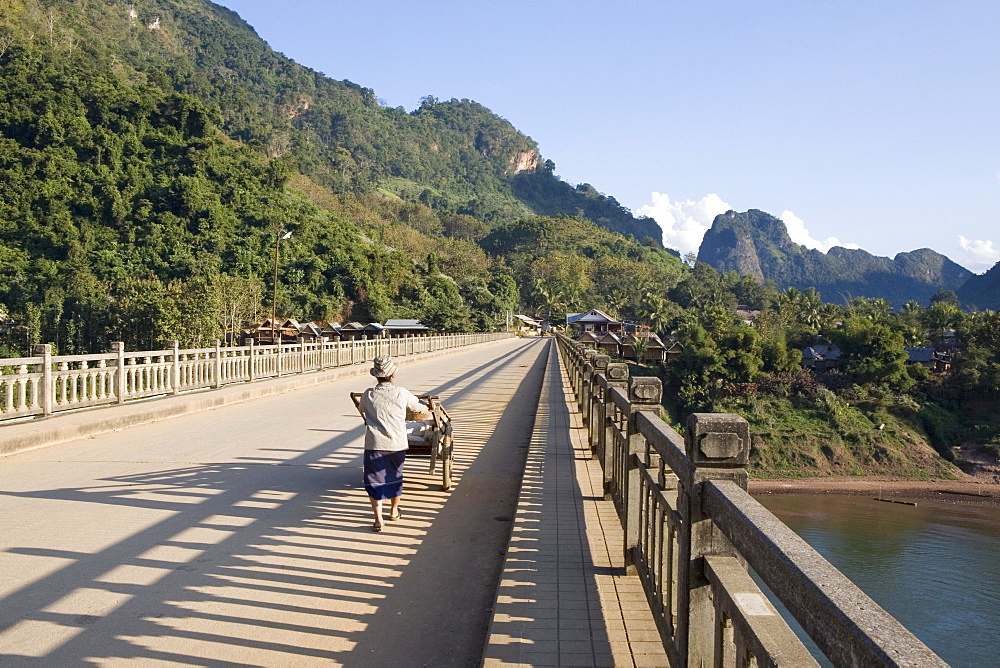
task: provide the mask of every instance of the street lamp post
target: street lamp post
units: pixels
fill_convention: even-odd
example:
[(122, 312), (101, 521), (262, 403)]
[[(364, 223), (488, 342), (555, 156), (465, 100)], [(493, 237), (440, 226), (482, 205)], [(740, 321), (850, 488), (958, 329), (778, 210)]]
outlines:
[[(280, 346), (280, 342), (277, 338), (276, 308), (278, 277), (279, 255), (279, 249), (280, 241), (287, 239), (291, 236), (292, 232), (290, 231), (281, 234), (280, 229), (275, 222), (275, 237), (274, 260), (273, 284), (272, 299), (272, 345), (276, 342)], [(279, 357), (280, 355), (280, 348), (279, 349)]]

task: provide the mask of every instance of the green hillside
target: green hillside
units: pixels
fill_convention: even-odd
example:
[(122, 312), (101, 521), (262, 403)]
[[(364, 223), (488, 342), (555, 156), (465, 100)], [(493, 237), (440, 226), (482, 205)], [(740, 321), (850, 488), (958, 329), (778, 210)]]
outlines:
[[(552, 162), (540, 160), (535, 142), (484, 107), (470, 101), (425, 99), (413, 113), (380, 106), (373, 91), (347, 81), (334, 81), (275, 53), (231, 11), (200, 0), (158, 0), (132, 5), (110, 0), (48, 2), (0, 0), (0, 218), (0, 338), (8, 352), (26, 351), (33, 342), (52, 341), (62, 353), (104, 350), (110, 340), (124, 340), (132, 347), (154, 347), (167, 338), (200, 344), (270, 309), (269, 280), (275, 232), (294, 232), (282, 245), (278, 313), (305, 319), (362, 320), (417, 316), (441, 330), (493, 327), (507, 311), (537, 305), (536, 279), (544, 273), (549, 299), (576, 288), (538, 266), (534, 274), (515, 274), (504, 257), (489, 256), (477, 243), (487, 234), (540, 211), (550, 215), (573, 214), (640, 239), (679, 273), (680, 263), (660, 249), (655, 222), (637, 219), (589, 186), (573, 188), (552, 175)], [(563, 308), (596, 294), (578, 290), (559, 300)], [(639, 242), (619, 238), (622, 245), (639, 248)], [(563, 255), (577, 252), (568, 239)]]
[[(218, 128), (229, 137), (272, 159), (282, 159), (293, 169), (338, 193), (368, 193), (379, 185), (408, 199), (487, 220), (505, 220), (527, 213), (582, 215), (607, 228), (660, 242), (659, 228), (649, 219), (635, 219), (611, 198), (590, 195), (564, 196), (569, 187), (552, 174), (552, 163), (541, 160), (536, 142), (481, 105), (468, 100), (440, 101), (428, 96), (414, 112), (381, 106), (372, 90), (347, 81), (336, 81), (272, 51), (250, 26), (231, 11), (203, 0), (154, 0), (132, 4), (109, 0), (47, 2), (3, 0), (0, 4), (0, 26), (10, 42), (8, 55), (15, 61), (27, 52), (46, 53), (66, 66), (79, 66), (108, 75), (122, 85), (145, 85), (192, 96), (219, 111)], [(521, 198), (515, 193), (514, 184), (520, 174), (536, 186)], [(538, 189), (560, 193), (560, 198), (532, 196)]]

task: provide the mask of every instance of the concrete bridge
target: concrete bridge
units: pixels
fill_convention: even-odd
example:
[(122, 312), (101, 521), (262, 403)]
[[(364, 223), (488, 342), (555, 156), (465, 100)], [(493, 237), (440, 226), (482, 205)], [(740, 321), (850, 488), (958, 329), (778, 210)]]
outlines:
[(0, 666), (162, 665), (344, 666), (538, 666), (805, 665), (813, 661), (745, 575), (747, 561), (767, 578), (790, 579), (788, 590), (810, 608), (802, 623), (836, 665), (943, 665), (939, 659), (816, 555), (777, 528), (741, 497), (737, 438), (719, 434), (709, 417), (687, 431), (737, 464), (705, 467), (684, 458), (683, 442), (649, 410), (659, 398), (646, 381), (628, 381), (610, 361), (549, 339), (507, 339), (400, 358), (399, 383), (418, 393), (438, 393), (454, 417), (456, 454), (453, 490), (444, 493), (423, 460), (408, 461), (401, 520), (375, 535), (361, 478), (363, 428), (348, 395), (371, 384), (365, 364), (316, 371), (306, 382), (284, 378), (260, 382), (255, 394), (246, 384), (75, 413), (0, 428), (0, 446), (58, 444), (21, 450), (0, 460)]

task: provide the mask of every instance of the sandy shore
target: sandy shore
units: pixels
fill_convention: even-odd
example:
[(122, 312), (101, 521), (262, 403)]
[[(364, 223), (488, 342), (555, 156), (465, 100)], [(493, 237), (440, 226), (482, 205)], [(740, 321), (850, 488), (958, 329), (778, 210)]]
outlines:
[(829, 494), (878, 497), (909, 501), (996, 506), (1000, 506), (1000, 484), (971, 479), (967, 480), (938, 480), (924, 481), (863, 478), (800, 478), (796, 479), (750, 479), (749, 490), (753, 495), (782, 494)]

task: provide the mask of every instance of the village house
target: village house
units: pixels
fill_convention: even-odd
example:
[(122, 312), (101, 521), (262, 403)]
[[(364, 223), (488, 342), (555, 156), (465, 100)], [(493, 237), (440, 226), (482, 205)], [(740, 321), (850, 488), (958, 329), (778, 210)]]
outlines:
[(273, 321), (267, 317), (262, 323), (241, 331), (241, 338), (245, 343), (252, 340), (255, 345), (273, 345), (279, 342), (284, 343), (289, 343), (297, 341), (300, 334), (300, 325), (295, 319), (289, 319), (283, 322), (279, 321)]
[(597, 345), (600, 350), (606, 354), (616, 356), (621, 356), (622, 338), (617, 334), (613, 332), (607, 332), (598, 337)]
[(514, 318), (518, 321), (515, 325), (517, 333), (527, 336), (537, 336), (542, 333), (543, 325), (542, 321), (523, 314), (514, 314)]
[(299, 332), (299, 338), (303, 341), (310, 343), (320, 342), (324, 340), (322, 329), (316, 322), (308, 322), (300, 325)]
[(321, 332), (323, 339), (329, 342), (332, 341), (339, 341), (341, 337), (340, 333), (341, 327), (339, 322), (328, 322), (322, 327)]
[(677, 358), (681, 354), (683, 347), (681, 343), (672, 337), (661, 338), (655, 334), (649, 334), (645, 355), (645, 360), (669, 363)]
[(736, 317), (745, 325), (753, 327), (761, 312), (748, 305), (737, 305), (735, 311)]
[(819, 371), (823, 371), (832, 369), (839, 368), (841, 353), (840, 349), (834, 344), (816, 344), (816, 345), (802, 349), (802, 358), (801, 362), (802, 366)]
[(385, 323), (384, 327), (389, 337), (402, 337), (423, 336), (428, 334), (430, 330), (427, 326), (423, 324), (417, 319), (388, 319)]
[(587, 348), (596, 349), (598, 348), (600, 341), (600, 336), (592, 332), (585, 332), (575, 339), (576, 342)]
[(572, 328), (579, 335), (585, 333), (590, 332), (600, 335), (609, 332), (620, 333), (624, 331), (624, 324), (598, 309), (593, 309), (584, 313), (579, 313), (567, 314), (567, 326)]
[[(635, 332), (627, 335), (622, 339), (621, 356), (626, 359), (647, 362), (662, 362), (667, 361), (667, 352), (670, 347), (655, 334), (640, 329)], [(638, 360), (637, 348), (642, 348), (642, 359)]]
[(361, 331), (364, 338), (373, 339), (381, 338), (388, 335), (383, 325), (379, 323), (370, 323), (365, 325)]
[(906, 347), (905, 349), (907, 356), (906, 364), (918, 364), (928, 369), (937, 373), (945, 372), (950, 370), (952, 365), (952, 354), (944, 352), (939, 352), (930, 347)]
[(341, 326), (340, 332), (341, 340), (355, 340), (363, 338), (365, 325), (359, 322), (353, 321)]

